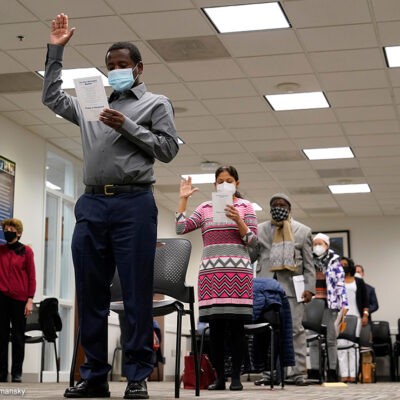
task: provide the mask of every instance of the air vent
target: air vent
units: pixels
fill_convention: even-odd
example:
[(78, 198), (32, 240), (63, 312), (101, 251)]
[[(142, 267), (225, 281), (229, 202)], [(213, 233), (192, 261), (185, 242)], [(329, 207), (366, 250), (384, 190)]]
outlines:
[(200, 36), (198, 37), (189, 37), (181, 38), (163, 39), (149, 40), (148, 42), (166, 62), (182, 61), (205, 60), (220, 58), (230, 57), (230, 55), (217, 36)]
[(330, 193), (326, 187), (297, 187), (293, 188), (288, 188), (290, 194), (295, 195), (306, 195), (311, 194), (309, 195), (325, 194)]
[[(36, 74), (31, 72), (25, 72), (23, 73), (14, 73), (0, 74), (0, 93), (9, 93), (22, 92), (41, 91), (43, 86), (43, 79)], [(37, 100), (40, 101), (40, 95)]]
[(319, 174), (320, 178), (338, 178), (357, 177), (363, 177), (364, 175), (361, 169), (359, 168), (346, 168), (340, 169), (319, 169), (315, 171)]
[(333, 208), (303, 208), (303, 209), (307, 214), (312, 215), (332, 214), (339, 214), (337, 213), (343, 214), (342, 210), (340, 208), (336, 207), (331, 207)]
[(305, 157), (301, 151), (273, 151), (271, 152), (257, 152), (253, 153), (257, 158), (260, 162), (272, 162), (293, 161), (301, 161), (305, 159)]

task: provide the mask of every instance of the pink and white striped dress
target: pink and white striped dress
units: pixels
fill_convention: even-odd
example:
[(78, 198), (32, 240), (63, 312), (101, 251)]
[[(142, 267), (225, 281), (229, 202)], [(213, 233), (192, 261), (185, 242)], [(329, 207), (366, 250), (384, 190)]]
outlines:
[(255, 247), (257, 243), (257, 218), (252, 205), (248, 200), (238, 199), (233, 203), (249, 230), (245, 236), (241, 237), (236, 223), (217, 224), (213, 222), (212, 202), (203, 202), (188, 219), (184, 213), (176, 214), (176, 234), (185, 234), (201, 227), (204, 246), (200, 265), (198, 285), (199, 311), (200, 321), (205, 322), (216, 318), (237, 319), (251, 321), (252, 317), (253, 291), (253, 271), (247, 246)]

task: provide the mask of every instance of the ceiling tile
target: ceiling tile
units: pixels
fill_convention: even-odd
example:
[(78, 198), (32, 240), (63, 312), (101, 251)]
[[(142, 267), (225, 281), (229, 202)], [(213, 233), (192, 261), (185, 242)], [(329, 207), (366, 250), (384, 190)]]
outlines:
[(13, 111), (18, 110), (21, 108), (4, 97), (0, 96), (0, 112), (7, 111)]
[(276, 118), (284, 125), (310, 124), (316, 123), (318, 124), (325, 123), (329, 123), (336, 122), (336, 119), (331, 109), (315, 109), (316, 110), (281, 111), (275, 112)]
[(320, 75), (324, 88), (329, 91), (342, 90), (384, 88), (388, 87), (388, 83), (385, 74), (384, 70), (371, 70), (369, 71), (338, 72), (336, 73), (321, 73)]
[(388, 46), (399, 45), (399, 41), (398, 34), (400, 27), (400, 21), (396, 21), (392, 22), (388, 22), (378, 23), (377, 26), (378, 26), (378, 30), (381, 42), (384, 46)]
[(303, 138), (299, 138), (293, 140), (300, 150), (301, 149), (320, 148), (339, 147), (348, 146), (348, 143), (345, 137), (341, 136), (337, 136), (335, 137), (325, 137)]
[(386, 89), (356, 90), (349, 91), (327, 92), (326, 94), (332, 107), (355, 107), (359, 106), (380, 105), (387, 105), (393, 102), (390, 90), (388, 88)]
[(133, 13), (150, 12), (170, 10), (188, 9), (193, 8), (193, 4), (185, 0), (154, 0), (138, 1), (132, 2), (132, 0), (107, 0), (114, 9), (120, 14)]
[(84, 2), (80, 0), (37, 0), (33, 1), (27, 0), (20, 0), (21, 3), (27, 8), (42, 19), (54, 19), (61, 11), (70, 17), (68, 18), (76, 18), (97, 16), (114, 14), (113, 10), (109, 7), (101, 0), (85, 0)]
[(309, 51), (316, 51), (339, 50), (376, 47), (379, 45), (372, 24), (364, 25), (351, 25), (330, 27), (320, 28), (300, 29), (297, 31), (305, 48)]
[(80, 150), (81, 148), (81, 146), (79, 144), (72, 140), (68, 138), (51, 138), (49, 141), (54, 144), (64, 149), (71, 150)]
[(218, 145), (212, 143), (208, 144), (192, 144), (193, 149), (200, 154), (213, 154), (215, 159), (215, 154), (226, 154), (239, 153), (243, 151), (243, 147), (239, 143), (235, 142), (229, 142)]
[(281, 139), (285, 139), (288, 137), (282, 127), (274, 126), (270, 127), (258, 128), (251, 128), (231, 129), (230, 131), (235, 138), (243, 142), (255, 140), (262, 140)]
[(194, 99), (193, 94), (188, 90), (184, 84), (178, 83), (172, 83), (170, 84), (147, 84), (146, 86), (149, 91), (153, 93), (160, 94), (164, 95), (173, 101), (185, 100), (189, 100)]
[(261, 141), (248, 141), (243, 142), (244, 147), (250, 152), (277, 151), (284, 151), (297, 150), (292, 141), (288, 140), (265, 140)]
[(121, 41), (134, 41), (138, 39), (137, 35), (132, 32), (123, 22), (118, 16), (109, 16), (105, 17), (83, 18), (69, 20), (71, 25), (76, 27), (76, 31), (70, 43), (74, 45), (81, 44), (90, 44), (107, 43)]
[(243, 73), (235, 62), (230, 59), (220, 59), (218, 60), (214, 60), (190, 62), (170, 63), (169, 65), (182, 80), (187, 81), (210, 81), (210, 77), (214, 80), (225, 79), (243, 78)]
[(23, 92), (25, 93), (20, 93), (4, 94), (3, 96), (8, 100), (12, 102), (25, 110), (30, 110), (43, 109), (46, 107), (42, 104), (41, 97), (41, 92)]
[(368, 177), (374, 177), (395, 176), (393, 175), (399, 176), (400, 174), (400, 169), (397, 168), (387, 167), (367, 166), (363, 166), (364, 175)]
[(262, 98), (258, 97), (242, 97), (240, 98), (213, 99), (207, 100), (203, 100), (203, 104), (215, 115), (227, 114), (242, 113), (251, 113), (267, 111), (268, 107), (266, 103)]
[(207, 130), (212, 129), (210, 130), (215, 130), (222, 129), (222, 126), (215, 117), (209, 116), (203, 116), (199, 117), (179, 117), (175, 118), (175, 123), (178, 131), (190, 131)]
[(265, 112), (263, 113), (240, 114), (222, 115), (218, 116), (218, 120), (222, 123), (225, 128), (250, 128), (259, 127), (274, 126), (278, 125), (277, 121), (272, 113)]
[(319, 179), (319, 177), (315, 171), (313, 170), (291, 170), (289, 171), (275, 171), (273, 172), (273, 176), (279, 179), (287, 179), (285, 180), (300, 179), (304, 178), (306, 179), (310, 179), (316, 178), (314, 179)]
[(384, 0), (386, 1), (378, 0), (372, 0), (373, 12), (377, 21), (383, 21), (400, 20), (400, 3), (396, 0)]
[(257, 93), (254, 88), (251, 84), (249, 80), (245, 79), (235, 79), (233, 80), (207, 81), (201, 82), (188, 82), (187, 86), (197, 97), (201, 99), (222, 98), (245, 97), (257, 95)]
[(342, 124), (345, 131), (348, 135), (367, 135), (381, 133), (390, 133), (399, 132), (399, 124), (397, 120), (389, 120), (387, 121), (379, 121), (357, 122), (346, 122)]
[(143, 75), (143, 81), (147, 84), (151, 84), (168, 83), (177, 82), (178, 80), (176, 76), (163, 64), (148, 64), (150, 65), (145, 65)]
[(357, 168), (359, 165), (357, 159), (353, 158), (354, 159), (341, 159), (327, 160), (323, 160), (309, 161), (311, 166), (316, 170), (329, 169)]
[(301, 47), (293, 30), (289, 29), (281, 29), (277, 30), (273, 30), (253, 32), (247, 32), (244, 34), (238, 34), (236, 33), (220, 35), (220, 39), (225, 45), (230, 54), (234, 57), (246, 57), (266, 55), (277, 54), (283, 54), (301, 52)]
[(385, 145), (388, 146), (393, 146), (400, 145), (400, 133), (392, 134), (384, 134), (380, 133), (375, 135), (369, 135), (349, 136), (347, 137), (349, 141), (352, 146), (370, 146), (372, 147)]
[(273, 162), (263, 163), (263, 164), (267, 169), (267, 170), (272, 172), (275, 171), (283, 171), (304, 170), (310, 170), (312, 169), (311, 165), (308, 161), (304, 160), (304, 161), (279, 162)]
[(298, 91), (305, 92), (320, 91), (321, 87), (314, 74), (309, 74), (307, 75), (295, 75), (279, 76), (263, 78), (252, 78), (251, 80), (256, 88), (261, 95), (270, 94), (282, 94), (282, 90), (277, 86), (282, 83), (295, 83), (299, 85)]
[(63, 137), (62, 133), (50, 126), (46, 125), (34, 125), (32, 126), (26, 126), (25, 128), (29, 130), (46, 139), (53, 138), (59, 138)]
[(14, 73), (23, 72), (27, 71), (27, 68), (26, 68), (5, 53), (0, 51), (0, 74), (7, 73)]
[(378, 157), (384, 157), (399, 156), (400, 154), (400, 146), (380, 146), (372, 147), (368, 146), (370, 147), (354, 147), (352, 148), (357, 158)]
[[(4, 24), (0, 26), (0, 47), (2, 50), (17, 49), (26, 49), (44, 46), (48, 39), (50, 30), (43, 22), (28, 22), (26, 23)], [(17, 37), (19, 35), (24, 35), (24, 40), (20, 41)]]
[(54, 126), (54, 129), (56, 129), (64, 134), (65, 136), (70, 137), (80, 137), (80, 128), (74, 124), (70, 123), (66, 124), (58, 124)]
[(373, 158), (368, 158), (360, 159), (359, 162), (362, 168), (367, 167), (365, 168), (379, 167), (377, 168), (388, 167), (396, 167), (396, 168), (400, 167), (400, 157), (377, 157)]
[(391, 82), (393, 86), (398, 87), (400, 86), (400, 68), (389, 68), (388, 71), (390, 79)]
[(251, 77), (260, 77), (280, 75), (285, 75), (304, 74), (311, 73), (312, 69), (305, 55), (301, 53), (296, 54), (280, 55), (261, 57), (250, 57), (237, 60), (247, 75)]
[(43, 121), (33, 116), (33, 115), (26, 111), (11, 111), (7, 112), (3, 112), (2, 115), (12, 120), (18, 124), (23, 126), (28, 125), (43, 124)]
[(284, 7), (288, 17), (291, 22), (296, 28), (311, 27), (317, 27), (327, 25), (339, 25), (363, 23), (371, 21), (368, 5), (366, 0), (352, 0), (350, 5), (348, 0), (336, 0), (333, 2), (330, 0), (302, 0), (286, 2)]
[(122, 16), (128, 25), (144, 39), (157, 39), (176, 38), (211, 35), (215, 33), (199, 10), (179, 10), (175, 11), (157, 12), (139, 14), (129, 14)]
[(353, 121), (382, 120), (394, 119), (396, 116), (395, 111), (393, 106), (377, 106), (373, 107), (359, 107), (337, 108), (335, 111), (340, 121), (345, 122)]
[(285, 130), (290, 137), (295, 138), (310, 138), (314, 137), (318, 138), (319, 137), (343, 136), (342, 130), (339, 124), (330, 123), (332, 124), (324, 124), (302, 125), (291, 125), (285, 126)]
[[(108, 48), (113, 44), (111, 41), (107, 43), (87, 45), (78, 45), (74, 47), (80, 54), (86, 58), (95, 66), (104, 67), (105, 65), (105, 58)], [(144, 42), (138, 41), (134, 41), (133, 44), (137, 46), (141, 54), (143, 61), (145, 70), (148, 64), (160, 63), (161, 62), (158, 56), (153, 53), (147, 46)]]
[[(194, 100), (187, 100), (183, 101), (176, 101), (173, 103), (174, 107), (178, 110), (180, 109), (183, 111), (179, 112), (179, 116), (185, 116), (183, 117), (192, 116), (203, 115), (207, 115), (211, 114), (209, 112), (200, 101)], [(185, 111), (182, 110), (185, 109)]]
[(38, 118), (43, 122), (47, 124), (62, 124), (66, 122), (64, 119), (60, 118), (57, 117), (55, 113), (46, 107), (46, 108), (39, 109), (35, 110), (31, 110), (30, 113), (34, 116)]
[(236, 166), (238, 165), (236, 164), (249, 163), (253, 162), (255, 161), (253, 157), (249, 154), (242, 151), (241, 153), (223, 153), (217, 155), (213, 153), (211, 154), (205, 154), (203, 155), (205, 159), (209, 160), (213, 160), (218, 162), (222, 164), (230, 165), (234, 162), (235, 166), (239, 169), (241, 168)]
[(1, 3), (0, 24), (5, 23), (13, 23), (33, 21), (37, 21), (37, 17), (31, 13), (24, 7), (14, 0), (2, 0)]
[(209, 143), (228, 142), (233, 140), (232, 136), (224, 130), (206, 130), (208, 131), (184, 132), (179, 132), (179, 136), (188, 144), (197, 143)]

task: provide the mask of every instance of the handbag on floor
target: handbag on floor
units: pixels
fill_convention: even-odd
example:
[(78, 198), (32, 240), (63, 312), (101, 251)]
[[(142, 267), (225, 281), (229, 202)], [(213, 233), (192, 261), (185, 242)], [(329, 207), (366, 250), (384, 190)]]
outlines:
[[(207, 355), (203, 354), (201, 359), (200, 368), (200, 389), (207, 389), (209, 385), (213, 383), (217, 379), (216, 373)], [(184, 371), (180, 381), (182, 381), (183, 379), (184, 389), (195, 389), (195, 378), (194, 359), (194, 355), (189, 355), (184, 357)]]

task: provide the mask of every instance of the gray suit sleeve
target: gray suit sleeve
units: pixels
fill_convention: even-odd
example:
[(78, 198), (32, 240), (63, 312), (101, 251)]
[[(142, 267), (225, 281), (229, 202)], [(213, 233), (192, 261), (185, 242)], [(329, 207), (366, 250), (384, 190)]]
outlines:
[(312, 234), (311, 229), (308, 228), (306, 236), (303, 245), (302, 249), (303, 267), (303, 271), (305, 286), (305, 291), (308, 291), (314, 294), (315, 293), (316, 277), (315, 268), (313, 259), (312, 248)]

